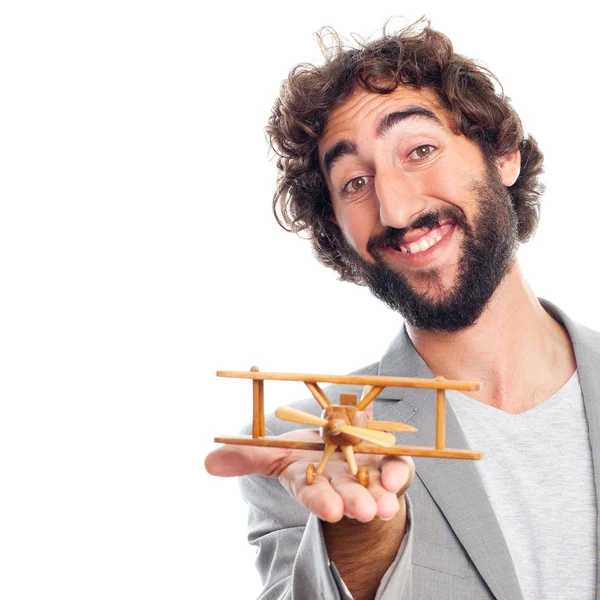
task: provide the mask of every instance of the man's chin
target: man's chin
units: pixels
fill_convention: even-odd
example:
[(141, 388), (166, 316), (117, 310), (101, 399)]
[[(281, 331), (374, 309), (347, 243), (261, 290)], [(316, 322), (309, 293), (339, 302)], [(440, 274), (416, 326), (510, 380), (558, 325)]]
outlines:
[(402, 314), (408, 324), (423, 331), (429, 331), (433, 333), (455, 333), (472, 327), (477, 321), (483, 311), (479, 308), (459, 306), (455, 302), (446, 300), (435, 303), (428, 301), (424, 301), (419, 305), (415, 305), (396, 308)]
[(410, 295), (429, 305), (443, 307), (450, 302), (456, 291), (456, 281), (446, 273), (442, 274), (439, 269), (433, 269), (429, 271), (415, 274), (414, 277), (405, 277), (405, 284), (408, 289)]
[(475, 324), (483, 310), (485, 303), (475, 304), (469, 301), (469, 294), (463, 289), (458, 289), (454, 286), (449, 288), (438, 281), (434, 283), (430, 281), (421, 291), (404, 281), (388, 278), (385, 285), (381, 279), (376, 282), (372, 280), (369, 286), (373, 294), (382, 301), (391, 309), (401, 314), (405, 319), (407, 323), (419, 329), (433, 332), (448, 333), (460, 331)]

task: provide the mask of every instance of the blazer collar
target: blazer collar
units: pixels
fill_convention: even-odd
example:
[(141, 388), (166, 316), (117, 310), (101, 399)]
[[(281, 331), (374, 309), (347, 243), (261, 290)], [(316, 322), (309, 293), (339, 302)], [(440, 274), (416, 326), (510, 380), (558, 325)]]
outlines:
[[(472, 461), (422, 458), (415, 457), (416, 472), (443, 513), (471, 559), (493, 594), (499, 600), (523, 600), (513, 563), (500, 528), (476, 468)], [(435, 417), (436, 411), (435, 392), (413, 388), (385, 388), (379, 397), (382, 401), (375, 403), (374, 419), (406, 422), (416, 427), (419, 432), (410, 434), (410, 442), (407, 438), (404, 443), (434, 447), (435, 443)], [(380, 361), (379, 374), (389, 376), (406, 376), (430, 378), (434, 376), (415, 349), (404, 327)], [(446, 446), (450, 448), (468, 448), (467, 443), (449, 403), (446, 405)]]
[[(480, 478), (472, 461), (415, 458), (417, 474), (440, 508), (489, 588), (498, 600), (521, 600), (522, 596), (512, 559)], [(565, 327), (573, 345), (588, 423), (595, 479), (596, 497), (600, 497), (600, 334), (574, 322), (556, 306), (544, 300), (540, 300), (546, 311)], [(419, 429), (418, 433), (410, 434), (413, 445), (435, 446), (435, 394), (428, 390), (405, 388), (385, 388), (375, 406), (375, 419), (406, 421)], [(434, 376), (415, 349), (404, 326), (384, 355), (379, 365), (379, 374), (389, 376), (406, 376), (430, 378)], [(446, 408), (446, 447), (467, 448), (467, 443), (449, 403)], [(598, 574), (598, 590), (600, 593), (600, 557), (599, 553)], [(600, 513), (598, 527), (598, 546), (600, 549)]]

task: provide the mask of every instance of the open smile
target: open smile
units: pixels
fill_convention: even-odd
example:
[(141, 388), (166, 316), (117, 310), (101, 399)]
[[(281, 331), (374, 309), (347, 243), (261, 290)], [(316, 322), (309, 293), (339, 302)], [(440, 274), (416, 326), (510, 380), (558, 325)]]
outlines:
[(393, 246), (387, 246), (381, 249), (384, 254), (396, 257), (414, 266), (423, 266), (438, 257), (450, 240), (455, 227), (454, 223), (449, 220), (436, 227), (425, 230), (420, 229), (413, 232), (409, 232), (401, 241), (401, 243)]

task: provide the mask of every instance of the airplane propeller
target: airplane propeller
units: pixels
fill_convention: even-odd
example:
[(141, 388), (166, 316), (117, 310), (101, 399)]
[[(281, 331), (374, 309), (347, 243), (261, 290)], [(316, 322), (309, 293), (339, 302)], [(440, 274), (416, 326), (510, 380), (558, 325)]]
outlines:
[(383, 447), (389, 447), (395, 445), (396, 439), (394, 435), (389, 433), (371, 430), (346, 424), (339, 418), (324, 419), (290, 407), (281, 407), (275, 410), (276, 416), (280, 419), (303, 424), (321, 427), (326, 431), (333, 435), (338, 435), (344, 433), (357, 437), (364, 441)]

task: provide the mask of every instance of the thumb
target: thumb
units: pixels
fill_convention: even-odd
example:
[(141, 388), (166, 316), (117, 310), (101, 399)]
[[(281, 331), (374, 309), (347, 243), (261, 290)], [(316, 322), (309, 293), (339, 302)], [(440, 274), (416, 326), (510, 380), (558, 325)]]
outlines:
[(267, 476), (276, 476), (275, 470), (276, 466), (289, 451), (270, 448), (225, 445), (207, 455), (204, 464), (205, 468), (209, 474), (224, 477), (242, 476), (252, 474)]

